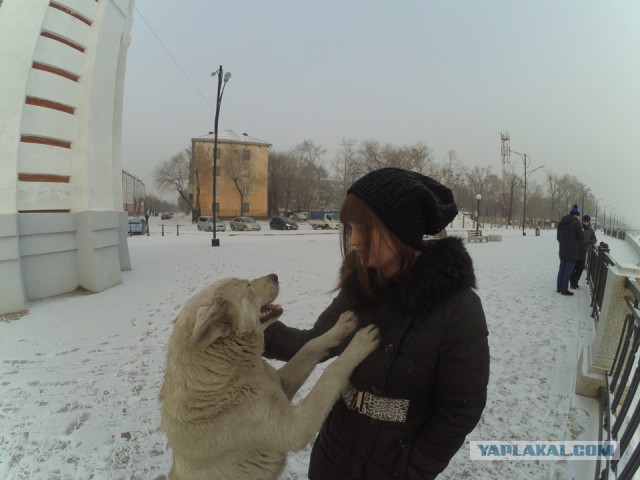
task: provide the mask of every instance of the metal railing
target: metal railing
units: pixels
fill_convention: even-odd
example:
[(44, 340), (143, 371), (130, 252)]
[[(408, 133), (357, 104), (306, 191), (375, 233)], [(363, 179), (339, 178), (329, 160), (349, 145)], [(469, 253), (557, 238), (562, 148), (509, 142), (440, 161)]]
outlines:
[(640, 441), (633, 445), (632, 441), (640, 425), (640, 393), (638, 389), (640, 382), (640, 360), (635, 360), (640, 346), (640, 312), (639, 308), (640, 290), (635, 280), (627, 279), (626, 287), (632, 295), (624, 299), (630, 311), (625, 318), (622, 332), (611, 369), (605, 377), (606, 387), (601, 387), (599, 391), (602, 403), (600, 417), (599, 441), (602, 441), (605, 434), (607, 441), (619, 441), (620, 460), (607, 460), (601, 471), (601, 460), (596, 461), (595, 480), (607, 480), (611, 472), (616, 480), (632, 480), (640, 467)]
[(603, 229), (604, 234), (618, 239), (625, 240), (626, 235), (626, 231), (623, 229), (605, 228), (607, 229)]
[(609, 256), (609, 245), (601, 241), (599, 245), (594, 245), (588, 250), (587, 267), (587, 283), (589, 286), (592, 300), (590, 305), (592, 309), (591, 315), (597, 325), (599, 321), (603, 298), (606, 285), (608, 267), (615, 264)]

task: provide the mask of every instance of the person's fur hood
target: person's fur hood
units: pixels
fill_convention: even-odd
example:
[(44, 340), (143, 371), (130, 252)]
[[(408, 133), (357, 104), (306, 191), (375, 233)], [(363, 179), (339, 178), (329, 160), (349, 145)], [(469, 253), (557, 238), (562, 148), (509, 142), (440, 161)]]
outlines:
[[(472, 260), (461, 239), (457, 237), (447, 237), (442, 239), (425, 241), (423, 245), (422, 254), (418, 256), (415, 263), (408, 269), (389, 282), (383, 291), (378, 294), (379, 301), (389, 301), (397, 304), (406, 312), (417, 311), (428, 314), (436, 308), (440, 302), (452, 294), (464, 288), (476, 288), (476, 280)], [(371, 303), (363, 293), (354, 275), (345, 286), (348, 294), (352, 295), (361, 302)]]

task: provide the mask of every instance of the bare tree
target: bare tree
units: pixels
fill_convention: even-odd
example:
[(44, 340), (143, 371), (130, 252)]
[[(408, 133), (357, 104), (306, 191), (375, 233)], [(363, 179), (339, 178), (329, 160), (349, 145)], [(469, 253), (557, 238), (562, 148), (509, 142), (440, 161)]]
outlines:
[(276, 215), (281, 210), (288, 212), (292, 210), (307, 210), (323, 208), (334, 199), (335, 189), (334, 183), (329, 179), (327, 170), (320, 164), (324, 149), (315, 145), (310, 139), (286, 152), (271, 151), (269, 155), (269, 208), (272, 215)]
[(529, 218), (536, 218), (540, 219), (544, 218), (544, 211), (543, 206), (545, 198), (544, 197), (544, 186), (534, 181), (528, 181), (527, 214)]
[[(483, 204), (487, 203), (488, 199), (483, 194), (490, 175), (490, 167), (483, 168), (476, 166), (471, 171), (466, 173), (466, 180), (471, 190), (470, 200), (473, 201), (479, 193), (483, 198)], [(481, 216), (480, 210), (477, 214)]]
[(446, 159), (440, 164), (435, 165), (433, 176), (440, 182), (442, 183), (452, 190), (455, 198), (464, 199), (466, 191), (465, 178), (466, 180), (466, 169), (457, 158), (457, 154), (455, 150), (449, 150)]
[(147, 194), (144, 199), (144, 215), (147, 225), (150, 216), (156, 213), (160, 203), (160, 199), (156, 196), (152, 194)]
[(560, 202), (558, 206), (558, 212), (559, 216), (567, 214), (570, 210), (572, 205), (577, 204), (580, 196), (582, 185), (575, 176), (565, 175), (558, 181), (559, 198)]
[(315, 209), (325, 210), (331, 203), (334, 203), (334, 196), (336, 192), (336, 182), (329, 180), (328, 172), (322, 165), (307, 164), (303, 170), (303, 178), (307, 180), (311, 188), (307, 197), (309, 210), (313, 205)]
[(315, 144), (312, 140), (305, 140), (300, 144), (296, 145), (290, 152), (291, 166), (291, 173), (297, 178), (291, 185), (292, 201), (297, 209), (310, 209), (312, 205), (325, 204), (332, 198), (327, 197), (325, 190), (328, 180), (328, 173), (322, 164), (324, 155), (327, 153), (325, 148)]
[(432, 149), (425, 144), (421, 142), (409, 147), (408, 147), (406, 152), (409, 161), (412, 167), (411, 169), (419, 173), (430, 175), (434, 168), (434, 161)]
[(559, 193), (559, 178), (553, 172), (547, 172), (547, 192), (550, 196), (551, 203), (550, 208), (550, 219), (552, 220), (557, 219), (556, 214), (556, 204)]
[(378, 142), (374, 140), (368, 140), (361, 143), (361, 147), (359, 151), (361, 160), (360, 164), (359, 173), (362, 174), (374, 170), (388, 166), (384, 159), (384, 154), (382, 148)]
[(154, 169), (153, 174), (155, 186), (161, 191), (174, 191), (178, 193), (179, 197), (190, 212), (194, 212), (194, 204), (192, 196), (190, 196), (187, 190), (189, 181), (191, 158), (189, 148), (179, 153), (164, 161)]
[(590, 193), (590, 188), (586, 187), (585, 185), (580, 183), (581, 194), (580, 197), (581, 200), (580, 205), (580, 209), (584, 212), (586, 212), (585, 198), (587, 200)]
[(349, 139), (343, 138), (340, 143), (337, 153), (332, 165), (335, 171), (336, 177), (341, 184), (343, 194), (345, 194), (350, 185), (358, 178), (358, 153), (356, 147), (357, 143), (355, 139)]
[(513, 171), (513, 167), (507, 175), (507, 183), (506, 185), (508, 190), (506, 195), (507, 219), (507, 224), (511, 224), (512, 219), (514, 211), (514, 200), (518, 191), (518, 187), (522, 185), (522, 178)]
[(314, 141), (307, 139), (295, 146), (292, 151), (293, 154), (296, 158), (296, 160), (302, 163), (320, 164), (326, 152), (325, 148), (319, 145), (315, 145)]
[(503, 183), (501, 178), (494, 174), (488, 174), (483, 190), (482, 201), (484, 206), (485, 216), (495, 218), (502, 212), (502, 187)]
[(466, 174), (466, 178), (473, 191), (474, 196), (478, 194), (483, 194), (486, 185), (491, 174), (491, 167), (481, 167), (475, 166), (471, 171)]
[(404, 146), (400, 147), (389, 144), (382, 146), (376, 140), (367, 140), (362, 143), (358, 152), (360, 166), (357, 170), (361, 174), (374, 170), (386, 167), (392, 167), (405, 169), (423, 173), (429, 173), (433, 167), (433, 158), (431, 149), (425, 143), (418, 143), (412, 146)]
[(288, 210), (288, 203), (291, 191), (292, 178), (290, 175), (290, 166), (291, 162), (287, 152), (269, 151), (268, 174), (268, 209), (272, 217), (277, 216), (280, 209), (284, 206), (284, 211)]

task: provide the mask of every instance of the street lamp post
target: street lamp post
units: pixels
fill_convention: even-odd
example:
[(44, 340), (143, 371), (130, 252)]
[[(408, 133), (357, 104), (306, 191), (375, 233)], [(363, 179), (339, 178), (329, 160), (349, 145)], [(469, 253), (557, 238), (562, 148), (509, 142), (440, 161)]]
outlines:
[(603, 222), (602, 229), (604, 234), (606, 234), (605, 229), (606, 231), (606, 211), (610, 204), (608, 204), (604, 207)]
[(596, 201), (595, 212), (594, 227), (594, 231), (595, 229), (597, 231), (598, 215), (598, 207), (599, 203), (602, 199), (602, 197)]
[(480, 209), (480, 205), (481, 195), (479, 192), (476, 196), (477, 202), (477, 207), (476, 226), (476, 236), (480, 237), (479, 236), (479, 225)]
[(523, 159), (524, 169), (524, 185), (523, 208), (522, 235), (526, 236), (525, 228), (526, 218), (526, 210), (527, 188), (527, 180), (529, 175), (530, 175), (539, 169), (544, 167), (544, 165), (537, 167), (528, 173), (527, 174), (527, 169), (530, 165), (530, 157), (525, 153), (517, 152), (509, 149), (509, 153), (515, 153)]
[(231, 76), (231, 72), (226, 72), (223, 77), (223, 68), (221, 64), (218, 70), (212, 73), (211, 76), (218, 75), (218, 80), (216, 102), (215, 110), (214, 131), (213, 163), (212, 176), (212, 203), (213, 229), (212, 247), (219, 246), (221, 241), (216, 237), (217, 227), (216, 188), (218, 145), (218, 125), (221, 102), (225, 87)]

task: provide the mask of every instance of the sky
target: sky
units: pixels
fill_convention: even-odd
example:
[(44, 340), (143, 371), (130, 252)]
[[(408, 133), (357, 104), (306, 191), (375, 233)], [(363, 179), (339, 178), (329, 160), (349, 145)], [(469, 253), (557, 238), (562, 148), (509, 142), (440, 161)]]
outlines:
[[(443, 161), (452, 148), (463, 165), (490, 167), (494, 173), (501, 173), (500, 133), (509, 132), (512, 150), (528, 154), (532, 168), (545, 166), (529, 180), (544, 183), (545, 172), (574, 175), (592, 191), (600, 206), (634, 226), (640, 224), (633, 197), (640, 182), (640, 87), (640, 3), (634, 0), (514, 1), (510, 0), (460, 1), (407, 0), (400, 2), (369, 0), (302, 2), (293, 0), (214, 2), (207, 0), (137, 0), (126, 69), (123, 122), (123, 168), (140, 177), (153, 192), (152, 170), (160, 163), (189, 146), (191, 138), (213, 131), (217, 80), (210, 75), (221, 66), (233, 74), (224, 92), (218, 129), (229, 129), (270, 142), (274, 151), (286, 151), (307, 139), (326, 148), (325, 165), (328, 169), (342, 139), (373, 140), (398, 146), (424, 143), (431, 148), (437, 161)], [(521, 157), (511, 155), (516, 174), (524, 171)]]
[[(163, 379), (167, 345), (175, 317), (188, 299), (209, 284), (223, 277), (253, 278), (274, 272), (279, 276), (280, 294), (277, 300), (285, 309), (281, 321), (300, 328), (309, 328), (331, 301), (340, 263), (339, 232), (314, 230), (305, 222), (297, 232), (271, 231), (264, 221), (260, 232), (218, 232), (221, 247), (211, 248), (211, 233), (199, 232), (187, 217), (174, 217), (161, 236), (158, 217), (150, 217), (150, 236), (135, 236), (128, 239), (132, 270), (123, 273), (122, 284), (96, 294), (77, 293), (29, 303), (26, 316), (0, 316), (0, 478), (7, 480), (83, 479), (116, 480), (166, 480), (171, 462), (171, 450), (160, 428), (159, 392)], [(598, 402), (573, 393), (581, 348), (591, 343), (595, 335), (588, 288), (579, 288), (573, 298), (556, 294), (557, 246), (554, 230), (542, 230), (541, 236), (522, 236), (520, 230), (485, 230), (486, 234), (501, 235), (502, 241), (468, 244), (490, 333), (491, 367), (487, 404), (480, 422), (467, 440), (568, 440), (597, 440)], [(464, 445), (438, 480), (523, 480), (540, 479), (571, 480), (593, 478), (592, 462), (470, 461), (468, 444)], [(305, 480), (310, 450), (309, 446), (289, 455), (287, 466), (280, 480)], [(598, 239), (609, 242), (612, 256), (618, 263), (638, 265), (638, 256), (629, 243), (598, 234)], [(292, 402), (298, 403), (310, 390), (326, 365), (319, 365)], [(449, 235), (466, 234), (463, 230), (448, 229)], [(176, 224), (183, 225), (176, 237)]]

